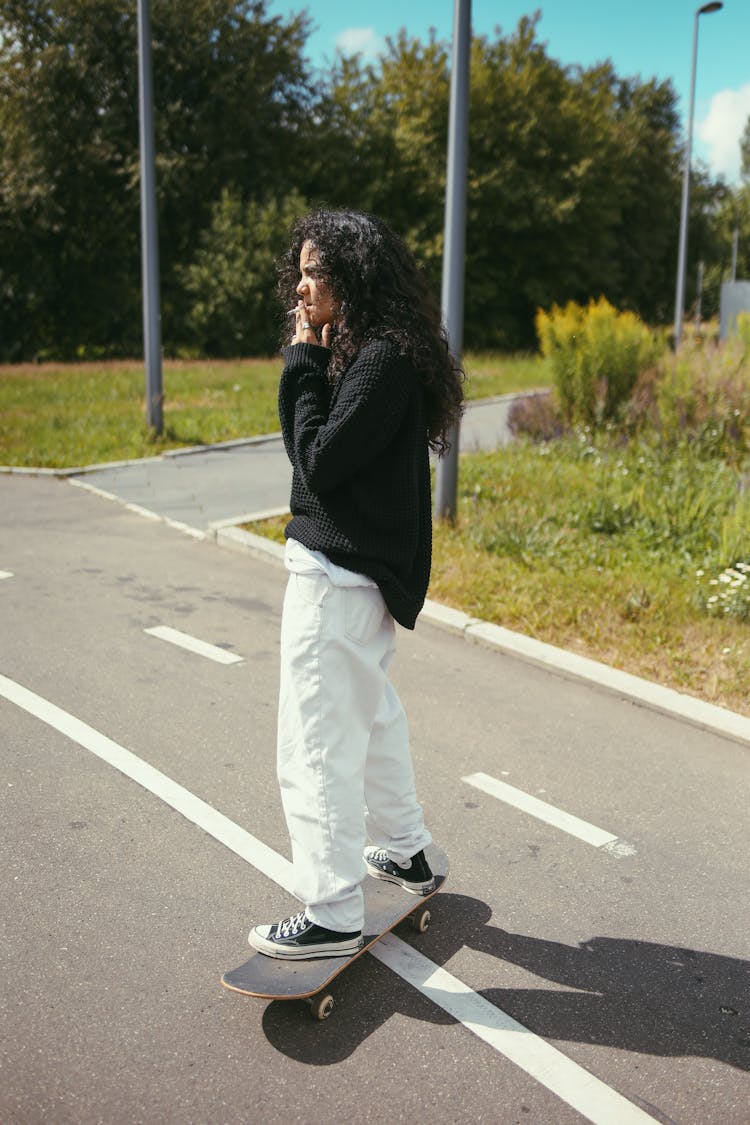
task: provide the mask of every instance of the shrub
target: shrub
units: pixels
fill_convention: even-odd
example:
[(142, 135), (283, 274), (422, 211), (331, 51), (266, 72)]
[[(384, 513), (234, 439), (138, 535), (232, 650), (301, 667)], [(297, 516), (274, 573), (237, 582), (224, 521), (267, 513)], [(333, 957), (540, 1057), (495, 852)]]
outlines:
[(677, 354), (665, 354), (654, 369), (639, 379), (623, 416), (632, 429), (654, 428), (663, 444), (674, 447), (687, 441), (695, 453), (705, 456), (725, 458), (733, 463), (741, 461), (750, 449), (750, 347), (736, 338), (721, 345), (705, 344), (683, 345)]
[(536, 322), (542, 351), (551, 363), (559, 402), (565, 423), (598, 427), (616, 418), (629, 398), (640, 373), (652, 366), (664, 346), (638, 317), (629, 312), (620, 313), (603, 298), (584, 307), (571, 302), (562, 309), (554, 305), (550, 314), (539, 309)]
[(529, 394), (518, 398), (511, 405), (508, 415), (508, 426), (514, 437), (525, 435), (538, 442), (550, 441), (561, 436), (564, 429), (560, 413), (550, 393)]

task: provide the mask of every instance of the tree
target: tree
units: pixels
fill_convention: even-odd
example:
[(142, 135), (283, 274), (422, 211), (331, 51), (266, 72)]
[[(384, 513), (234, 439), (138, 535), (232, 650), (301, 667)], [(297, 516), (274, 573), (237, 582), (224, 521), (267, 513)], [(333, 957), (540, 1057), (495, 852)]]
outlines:
[(747, 121), (740, 141), (741, 159), (741, 171), (744, 180), (750, 181), (750, 115)]
[(319, 126), (309, 180), (302, 187), (309, 198), (331, 204), (353, 206), (384, 215), (408, 241), (439, 284), (445, 178), (449, 79), (447, 47), (432, 38), (425, 44), (402, 33), (388, 43), (387, 50), (377, 66), (364, 66), (358, 58), (339, 58), (322, 85), (317, 113)]
[(11, 291), (14, 299), (3, 310), (3, 351), (25, 355), (60, 345), (62, 352), (70, 352), (81, 337), (90, 336), (100, 326), (99, 340), (121, 337), (128, 317), (137, 314), (137, 198), (128, 188), (127, 154), (132, 145), (135, 82), (134, 27), (126, 10), (116, 20), (110, 4), (105, 23), (102, 4), (3, 3), (0, 7), (0, 108), (2, 209), (10, 236), (1, 249), (5, 292)]
[[(0, 228), (7, 237), (0, 254), (0, 293), (5, 357), (53, 352), (64, 355), (99, 347), (111, 352), (140, 350), (139, 175), (137, 92), (136, 3), (125, 0), (0, 0)], [(309, 22), (303, 14), (287, 21), (267, 15), (265, 0), (154, 0), (152, 15), (157, 172), (163, 297), (163, 336), (167, 350), (182, 342), (187, 308), (178, 277), (224, 188), (236, 190), (244, 199), (263, 198), (271, 190), (293, 188), (297, 156), (306, 143), (304, 133), (312, 96), (301, 57)]]
[(741, 279), (750, 278), (750, 182), (731, 189), (726, 188), (715, 202), (710, 218), (710, 252), (706, 257), (703, 310), (704, 317), (717, 314), (719, 308), (721, 283), (731, 278), (732, 247), (735, 230), (738, 236), (736, 278)]
[[(620, 80), (609, 63), (587, 70), (562, 67), (536, 39), (536, 19), (523, 19), (511, 36), (474, 39), (472, 46), (466, 288), (466, 341), (469, 346), (519, 347), (533, 345), (535, 308), (604, 295), (619, 307), (630, 307), (651, 318), (665, 316), (672, 289), (679, 199), (679, 158), (675, 97), (670, 85)], [(404, 233), (438, 285), (441, 263), (450, 52), (446, 44), (431, 40), (425, 45), (403, 35), (392, 41), (378, 67), (363, 68), (354, 63), (333, 76), (327, 103), (336, 107), (336, 124), (345, 141), (333, 158), (339, 182), (347, 182), (346, 167), (355, 167), (354, 192), (357, 202), (381, 210)], [(317, 183), (327, 183), (322, 167)]]
[[(156, 139), (164, 349), (269, 347), (255, 317), (249, 278), (267, 278), (270, 231), (283, 244), (280, 221), (295, 193), (311, 203), (354, 206), (381, 214), (403, 233), (439, 289), (442, 264), (450, 47), (432, 36), (427, 43), (400, 33), (375, 65), (340, 56), (328, 73), (314, 73), (303, 58), (308, 17), (270, 18), (264, 0), (153, 0)], [(680, 187), (680, 148), (675, 94), (670, 84), (620, 78), (609, 62), (588, 69), (562, 66), (537, 39), (537, 19), (522, 19), (512, 33), (472, 41), (465, 336), (467, 347), (532, 347), (536, 308), (602, 297), (655, 323), (672, 315)], [(141, 349), (135, 0), (0, 0), (0, 347), (5, 358), (44, 353), (132, 353)], [(720, 251), (714, 232), (724, 188), (696, 171), (689, 254), (713, 263)], [(247, 224), (260, 223), (255, 242)]]
[[(675, 91), (669, 82), (621, 80), (612, 72), (610, 82), (614, 98), (613, 125), (619, 138), (617, 167), (613, 169), (613, 187), (619, 198), (619, 218), (616, 225), (618, 276), (616, 285), (609, 287), (610, 299), (622, 307), (632, 308), (650, 323), (668, 323), (672, 317), (678, 241), (681, 173), (681, 154)], [(699, 197), (693, 195), (693, 212), (698, 210)], [(696, 244), (694, 239), (690, 245), (691, 257)]]
[(185, 291), (191, 301), (188, 319), (194, 342), (201, 353), (216, 356), (235, 356), (269, 354), (277, 350), (280, 332), (279, 314), (275, 298), (275, 261), (293, 221), (307, 210), (307, 203), (297, 192), (278, 200), (272, 198), (264, 204), (251, 201), (245, 205), (237, 194), (225, 190), (212, 211), (211, 223), (201, 236), (193, 262), (181, 271)]

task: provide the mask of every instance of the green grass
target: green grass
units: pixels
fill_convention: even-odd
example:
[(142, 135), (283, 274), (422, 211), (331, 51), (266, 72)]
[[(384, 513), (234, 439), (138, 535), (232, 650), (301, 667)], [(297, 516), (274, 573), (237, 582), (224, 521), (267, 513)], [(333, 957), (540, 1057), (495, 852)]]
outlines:
[(278, 430), (276, 395), (279, 367), (274, 359), (214, 363), (166, 361), (163, 372), (165, 433), (157, 440), (145, 424), (145, 376), (142, 364), (126, 362), (0, 367), (0, 465), (63, 467), (153, 455), (166, 449), (213, 442)]
[(549, 362), (538, 355), (523, 353), (508, 355), (493, 353), (469, 353), (464, 356), (464, 367), (467, 377), (465, 388), (466, 397), (470, 400), (548, 387), (552, 386), (552, 374)]
[[(0, 465), (60, 468), (153, 455), (167, 449), (247, 437), (278, 430), (276, 398), (281, 365), (279, 358), (230, 361), (167, 361), (163, 368), (165, 433), (157, 440), (145, 425), (144, 369), (140, 362), (0, 366)], [(469, 398), (484, 397), (546, 384), (546, 364), (536, 356), (468, 355), (465, 362), (469, 375), (466, 388)]]
[[(618, 444), (577, 439), (548, 446), (516, 445), (492, 454), (461, 455), (458, 517), (454, 527), (444, 524), (435, 527), (431, 597), (468, 613), (743, 713), (750, 714), (750, 623), (705, 612), (706, 593), (723, 587), (707, 585), (727, 564), (731, 528), (738, 512), (738, 474), (722, 463), (695, 457), (688, 448), (669, 454), (642, 443), (625, 448)], [(279, 539), (285, 522), (282, 518), (250, 529)]]

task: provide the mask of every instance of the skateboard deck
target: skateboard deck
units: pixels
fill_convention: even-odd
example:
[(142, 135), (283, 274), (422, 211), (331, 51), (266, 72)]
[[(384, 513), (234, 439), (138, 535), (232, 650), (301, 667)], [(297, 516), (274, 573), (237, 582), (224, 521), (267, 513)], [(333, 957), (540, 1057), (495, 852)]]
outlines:
[(425, 933), (430, 921), (429, 901), (444, 886), (449, 870), (448, 857), (436, 845), (432, 844), (424, 851), (435, 879), (435, 886), (428, 894), (419, 896), (406, 892), (398, 885), (368, 876), (364, 879), (365, 921), (363, 930), (364, 944), (356, 953), (344, 956), (291, 960), (270, 957), (254, 951), (246, 962), (222, 976), (221, 983), (228, 990), (263, 999), (284, 1000), (308, 1000), (314, 1018), (326, 1019), (333, 1007), (333, 998), (323, 991), (338, 975), (402, 921), (411, 916), (414, 929)]

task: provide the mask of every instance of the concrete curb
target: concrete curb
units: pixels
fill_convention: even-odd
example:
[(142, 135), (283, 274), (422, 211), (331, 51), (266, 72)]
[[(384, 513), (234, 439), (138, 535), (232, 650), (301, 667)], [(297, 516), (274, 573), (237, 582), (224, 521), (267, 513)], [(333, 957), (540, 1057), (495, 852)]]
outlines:
[(608, 665), (470, 616), (427, 599), (421, 616), (432, 623), (459, 633), (468, 639), (488, 646), (531, 664), (589, 684), (593, 683), (604, 691), (705, 730), (715, 732), (750, 746), (750, 718), (612, 667)]
[(553, 392), (549, 387), (509, 393), (478, 399), (470, 400), (466, 402), (466, 408), (467, 412), (473, 409), (480, 409), (485, 406), (489, 406), (501, 403), (508, 403), (529, 398), (542, 397), (548, 397)]
[(218, 546), (248, 554), (266, 561), (272, 561), (283, 568), (284, 562), (284, 547), (280, 544), (261, 536), (246, 531), (237, 527), (215, 528), (213, 539)]
[[(419, 619), (463, 636), (466, 640), (481, 644), (567, 678), (593, 685), (610, 694), (704, 730), (721, 735), (750, 747), (750, 718), (611, 667), (605, 664), (470, 616), (463, 612), (427, 599)], [(213, 537), (217, 545), (259, 557), (283, 566), (284, 549), (282, 545), (236, 527), (216, 529)]]
[(113, 493), (101, 489), (82, 480), (70, 479), (68, 483), (89, 492), (99, 497), (118, 504), (124, 509), (155, 522), (162, 523), (195, 539), (202, 540), (213, 538), (210, 534), (185, 523), (154, 512), (140, 505), (127, 501)]

